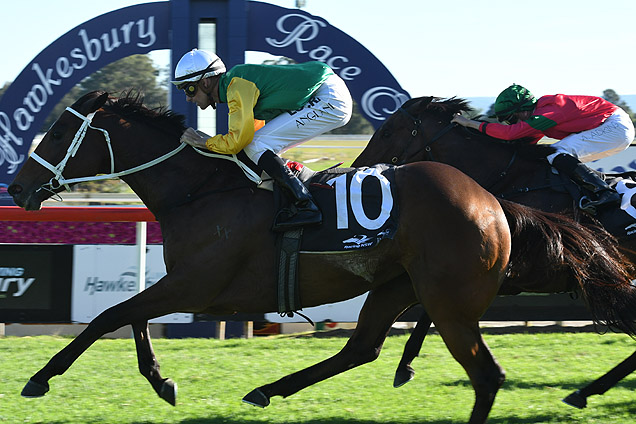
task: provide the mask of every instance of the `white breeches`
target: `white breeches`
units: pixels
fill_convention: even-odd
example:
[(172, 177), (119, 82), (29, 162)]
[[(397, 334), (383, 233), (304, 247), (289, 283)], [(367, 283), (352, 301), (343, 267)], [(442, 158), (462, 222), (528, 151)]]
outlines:
[(297, 111), (285, 112), (270, 121), (255, 133), (253, 141), (243, 149), (253, 162), (257, 163), (264, 151), (269, 150), (278, 153), (309, 140), (328, 131), (345, 125), (351, 117), (352, 111), (352, 98), (344, 81), (338, 75), (332, 75), (321, 85), (312, 98), (303, 108)]
[(626, 149), (634, 139), (635, 133), (634, 126), (628, 114), (619, 108), (600, 125), (596, 128), (569, 135), (561, 140), (551, 145), (556, 148), (557, 152), (546, 157), (550, 163), (558, 154), (565, 153), (576, 157), (582, 162), (589, 162), (610, 156)]

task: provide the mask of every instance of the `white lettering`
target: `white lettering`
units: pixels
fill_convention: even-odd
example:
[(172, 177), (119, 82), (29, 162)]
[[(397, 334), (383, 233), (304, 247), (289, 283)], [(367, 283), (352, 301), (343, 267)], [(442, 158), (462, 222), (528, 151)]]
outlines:
[(24, 273), (24, 268), (20, 267), (0, 267), (0, 276), (4, 277), (9, 276), (13, 276), (18, 277), (23, 275)]
[(56, 64), (56, 70), (59, 76), (63, 78), (67, 78), (71, 76), (73, 72), (73, 68), (70, 65), (69, 59), (65, 57), (61, 57), (57, 59)]
[[(24, 155), (18, 155), (12, 144), (22, 146), (23, 140), (12, 132), (12, 120), (17, 130), (26, 131), (30, 128), (35, 119), (35, 115), (39, 113), (44, 109), (54, 93), (56, 88), (61, 86), (64, 79), (71, 77), (74, 71), (84, 69), (90, 61), (97, 61), (102, 55), (113, 51), (125, 44), (136, 43), (137, 47), (146, 48), (156, 43), (157, 37), (155, 31), (155, 16), (150, 16), (146, 19), (141, 19), (125, 23), (118, 28), (107, 28), (99, 37), (91, 37), (85, 29), (81, 29), (77, 34), (81, 45), (70, 50), (68, 56), (61, 56), (52, 61), (51, 67), (44, 70), (39, 63), (34, 63), (31, 68), (37, 75), (39, 82), (33, 85), (23, 98), (24, 107), (20, 107), (11, 112), (0, 112), (0, 166), (6, 161), (10, 166), (8, 174), (15, 173), (19, 166), (24, 160)], [(133, 31), (136, 24), (138, 31)]]
[(20, 146), (23, 144), (23, 140), (12, 133), (11, 128), (11, 124), (9, 118), (6, 113), (0, 111), (0, 129), (2, 129), (5, 135), (6, 141), (12, 141), (16, 144)]
[[(373, 119), (380, 120), (385, 120), (386, 117), (397, 111), (397, 110), (409, 97), (405, 94), (399, 92), (391, 87), (379, 86), (378, 87), (374, 87), (366, 91), (363, 95), (361, 101), (361, 106), (367, 115)], [(390, 102), (393, 101), (393, 109), (382, 108), (383, 114), (376, 110), (375, 102), (381, 97), (388, 97)]]
[(29, 278), (27, 279), (23, 278), (0, 278), (0, 292), (8, 292), (10, 287), (11, 283), (15, 283), (16, 288), (16, 292), (11, 295), (14, 297), (18, 297), (22, 296), (35, 280), (35, 278)]
[(4, 132), (6, 136), (0, 136), (0, 166), (6, 161), (9, 166), (8, 173), (14, 173), (17, 169), (24, 159), (24, 155), (18, 155), (11, 142), (12, 141), (17, 145), (22, 145), (23, 141), (22, 138), (16, 137), (11, 130), (11, 126), (9, 118), (4, 112), (0, 112), (0, 127)]
[(18, 290), (17, 292), (12, 295), (16, 297), (22, 296), (35, 280), (35, 278), (30, 278), (26, 279), (22, 278), (17, 278)]
[(109, 38), (107, 33), (102, 34), (101, 38), (103, 42), (105, 52), (110, 52), (121, 45), (121, 43), (118, 38), (118, 34), (116, 29), (114, 28), (112, 29), (111, 30), (111, 35), (113, 40), (113, 44), (109, 44)]
[(309, 57), (314, 60), (318, 60), (323, 62), (327, 62), (328, 57), (333, 53), (333, 51), (330, 47), (326, 46), (320, 46), (316, 48), (309, 52)]
[(90, 61), (94, 61), (98, 59), (101, 54), (101, 45), (98, 40), (94, 38), (90, 39), (88, 38), (86, 30), (82, 29), (79, 33), (79, 35), (82, 39), (84, 46), (84, 51), (86, 52), (87, 56)]
[(51, 76), (54, 70), (50, 69), (46, 70), (46, 75), (43, 73), (39, 65), (40, 64), (35, 63), (32, 68), (36, 73), (40, 79), (40, 80), (44, 85), (44, 87), (49, 96), (53, 94), (53, 90), (51, 85), (61, 86), (61, 79), (51, 79)]
[(13, 118), (17, 126), (21, 131), (25, 131), (29, 129), (31, 124), (34, 120), (34, 118), (26, 109), (22, 108), (17, 108), (14, 112)]
[(148, 20), (148, 32), (144, 32), (144, 20), (140, 19), (137, 23), (139, 30), (138, 34), (140, 39), (149, 38), (149, 41), (146, 43), (137, 42), (137, 46), (142, 47), (148, 47), (155, 43), (156, 37), (154, 30), (154, 16), (150, 16)]
[[(273, 47), (282, 48), (295, 44), (296, 51), (302, 54), (307, 53), (310, 59), (324, 62), (336, 72), (342, 78), (350, 81), (362, 73), (362, 69), (355, 66), (349, 66), (342, 69), (336, 62), (348, 63), (350, 60), (345, 56), (340, 55), (336, 56), (332, 56), (334, 52), (330, 46), (322, 45), (314, 48), (310, 51), (305, 47), (304, 43), (313, 40), (318, 36), (321, 27), (326, 27), (327, 23), (299, 14), (289, 14), (280, 17), (276, 24), (276, 28), (282, 33), (287, 35), (280, 41), (273, 38), (269, 37), (264, 40)], [(286, 29), (286, 23), (289, 18), (300, 18), (301, 20), (294, 28)]]
[(354, 78), (362, 73), (362, 69), (358, 67), (354, 66), (350, 66), (342, 69), (342, 70), (339, 74), (340, 77), (344, 80), (353, 80)]
[[(321, 27), (326, 27), (327, 24), (319, 20), (313, 19), (301, 14), (289, 14), (283, 16), (277, 21), (276, 28), (282, 33), (288, 35), (283, 40), (279, 41), (268, 37), (265, 41), (274, 47), (283, 48), (295, 43), (297, 52), (300, 53), (308, 53), (303, 47), (303, 42), (313, 40), (319, 33)], [(300, 18), (301, 22), (295, 27), (288, 31), (285, 27), (285, 22), (290, 18)]]
[[(28, 93), (23, 102), (33, 113), (38, 113), (41, 109), (41, 107), (45, 104), (48, 97), (46, 93), (44, 88), (40, 85), (34, 85), (32, 90)], [(38, 97), (38, 93), (40, 94)]]
[(136, 24), (132, 21), (126, 24), (122, 25), (121, 30), (123, 35), (124, 43), (125, 44), (129, 44), (130, 42), (130, 35), (132, 28), (132, 27)]
[(70, 52), (70, 56), (75, 59), (79, 59), (80, 60), (79, 64), (77, 63), (73, 63), (73, 68), (79, 70), (84, 68), (88, 62), (87, 58), (85, 56), (80, 48), (75, 48)]

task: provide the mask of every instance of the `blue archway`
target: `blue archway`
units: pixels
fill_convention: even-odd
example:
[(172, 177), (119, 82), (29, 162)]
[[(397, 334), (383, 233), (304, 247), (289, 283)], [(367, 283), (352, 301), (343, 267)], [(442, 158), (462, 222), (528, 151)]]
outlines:
[[(243, 62), (247, 50), (259, 51), (289, 57), (300, 62), (315, 60), (326, 62), (347, 82), (353, 97), (360, 106), (363, 114), (376, 128), (409, 97), (382, 63), (358, 42), (323, 19), (300, 10), (284, 8), (261, 2), (241, 0), (173, 0), (149, 3), (127, 7), (101, 15), (74, 28), (49, 45), (28, 64), (0, 99), (0, 190), (5, 189), (27, 157), (30, 145), (52, 109), (75, 84), (110, 63), (133, 54), (143, 54), (154, 50), (171, 49), (171, 63), (176, 63), (183, 53), (198, 45), (197, 25), (203, 21), (214, 21), (216, 25), (216, 50), (229, 67)], [(195, 105), (185, 102), (183, 95), (173, 88), (171, 92), (171, 109), (184, 114), (189, 125), (196, 126), (197, 111)], [(227, 131), (227, 121), (219, 116), (217, 127), (218, 132)], [(0, 203), (12, 204), (10, 199), (0, 197)], [(228, 109), (221, 107), (217, 113), (224, 115)]]

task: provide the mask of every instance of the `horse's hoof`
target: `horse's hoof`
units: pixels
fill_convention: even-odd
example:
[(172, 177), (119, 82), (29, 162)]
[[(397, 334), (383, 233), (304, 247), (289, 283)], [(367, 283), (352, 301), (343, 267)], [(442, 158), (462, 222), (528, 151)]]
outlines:
[(36, 382), (30, 379), (21, 392), (21, 396), (28, 398), (32, 398), (41, 397), (45, 395), (49, 391), (49, 387), (48, 383), (41, 384)]
[(242, 401), (251, 405), (259, 407), (264, 408), (270, 404), (269, 398), (258, 388), (256, 388), (245, 396)]
[(173, 406), (176, 406), (177, 385), (174, 381), (170, 379), (165, 379), (161, 387), (159, 396)]
[(393, 385), (394, 388), (398, 388), (412, 380), (414, 377), (415, 371), (410, 367), (396, 370)]
[(577, 390), (569, 395), (563, 399), (561, 400), (565, 403), (576, 408), (581, 409), (585, 408), (587, 405), (587, 401), (585, 397), (581, 396), (580, 391), (581, 390)]

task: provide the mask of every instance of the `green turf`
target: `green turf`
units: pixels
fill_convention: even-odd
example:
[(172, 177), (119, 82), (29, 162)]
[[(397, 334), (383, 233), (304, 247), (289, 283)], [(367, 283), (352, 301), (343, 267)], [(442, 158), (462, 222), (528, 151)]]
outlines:
[[(413, 362), (417, 373), (413, 381), (398, 389), (392, 387), (393, 373), (406, 339), (405, 335), (388, 338), (379, 360), (310, 387), (286, 399), (275, 397), (267, 408), (261, 409), (242, 403), (241, 398), (254, 388), (324, 359), (338, 351), (347, 340), (343, 338), (298, 338), (286, 337), (223, 341), (204, 339), (172, 340), (160, 339), (153, 341), (164, 376), (174, 379), (179, 385), (177, 407), (172, 407), (157, 397), (137, 369), (133, 340), (99, 340), (66, 373), (51, 380), (51, 391), (41, 399), (25, 399), (18, 396), (25, 382), (71, 339), (45, 336), (0, 339), (0, 423), (178, 423), (182, 424), (217, 423), (310, 423), (326, 424), (347, 423), (447, 423), (466, 422), (473, 402), (473, 391), (463, 370), (450, 356), (439, 336), (431, 335), (426, 339), (421, 356)], [(602, 335), (587, 334), (539, 334), (487, 335), (486, 339), (500, 363), (507, 371), (507, 381), (497, 397), (489, 423), (633, 423), (636, 412), (636, 375), (632, 375), (604, 395), (591, 397), (587, 409), (577, 410), (559, 401), (572, 391), (604, 373), (634, 351), (634, 342), (625, 336), (612, 334)]]
[(312, 169), (312, 170), (319, 171), (343, 162), (343, 166), (348, 167), (364, 148), (369, 140), (322, 140), (311, 140), (303, 144), (302, 147), (295, 147), (280, 154), (287, 159), (300, 162)]

